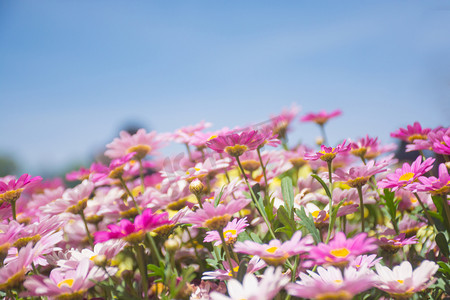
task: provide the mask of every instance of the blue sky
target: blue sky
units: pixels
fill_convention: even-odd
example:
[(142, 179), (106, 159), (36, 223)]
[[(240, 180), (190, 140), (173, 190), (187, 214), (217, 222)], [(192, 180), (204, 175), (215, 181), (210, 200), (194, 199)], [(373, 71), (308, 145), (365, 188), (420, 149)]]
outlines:
[[(261, 122), (295, 102), (302, 107), (301, 115), (311, 111), (342, 109), (343, 115), (328, 125), (327, 131), (332, 143), (344, 138), (356, 138), (368, 134), (380, 137), (382, 141), (391, 142), (389, 132), (418, 120), (426, 126), (449, 125), (450, 101), (450, 5), (447, 1), (165, 1), (42, 1), (0, 1), (0, 81), (1, 129), (0, 154), (10, 154), (20, 163), (21, 171), (37, 175), (59, 171), (72, 162), (85, 163), (116, 136), (125, 123), (135, 122), (149, 129), (165, 132), (203, 120), (212, 122), (216, 128)], [(320, 131), (312, 125), (295, 122), (292, 139), (312, 143)], [(178, 148), (170, 147), (168, 151), (174, 153)]]

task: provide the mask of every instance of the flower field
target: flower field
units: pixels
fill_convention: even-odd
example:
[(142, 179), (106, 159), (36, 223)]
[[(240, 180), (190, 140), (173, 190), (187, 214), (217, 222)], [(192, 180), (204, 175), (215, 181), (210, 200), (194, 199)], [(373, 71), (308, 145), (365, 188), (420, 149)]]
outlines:
[[(213, 299), (217, 300), (232, 299), (446, 299), (450, 293), (449, 241), (450, 237), (450, 209), (448, 198), (450, 191), (450, 127), (424, 128), (417, 122), (392, 132), (391, 136), (406, 144), (406, 153), (415, 154), (412, 160), (402, 160), (404, 152), (371, 136), (344, 140), (336, 145), (328, 144), (326, 130), (341, 111), (300, 114), (294, 107), (270, 118), (268, 122), (248, 127), (209, 131), (210, 123), (203, 122), (168, 133), (147, 132), (143, 128), (134, 133), (122, 131), (106, 148), (107, 165), (97, 162), (66, 174), (66, 178), (46, 179), (28, 174), (0, 178), (0, 299)], [(315, 122), (322, 133), (317, 145), (287, 145), (293, 122)], [(187, 151), (170, 157), (163, 153), (169, 143), (180, 143)]]

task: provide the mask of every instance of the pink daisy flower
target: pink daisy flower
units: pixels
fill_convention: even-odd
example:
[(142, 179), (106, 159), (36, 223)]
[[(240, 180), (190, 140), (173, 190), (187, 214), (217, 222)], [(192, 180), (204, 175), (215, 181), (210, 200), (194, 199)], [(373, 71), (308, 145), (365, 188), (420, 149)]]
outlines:
[(88, 177), (92, 182), (97, 183), (104, 180), (108, 178), (113, 179), (117, 179), (123, 176), (125, 166), (129, 163), (136, 154), (136, 152), (131, 152), (122, 157), (114, 159), (111, 161), (108, 167), (101, 165), (97, 165), (95, 170), (91, 171), (91, 176)]
[(320, 159), (327, 162), (330, 162), (335, 158), (337, 154), (346, 152), (350, 149), (350, 145), (345, 145), (346, 141), (345, 139), (343, 142), (334, 148), (321, 145), (321, 149), (319, 152), (307, 154), (304, 156), (306, 160), (316, 160)]
[(21, 195), (24, 190), (31, 187), (39, 182), (43, 179), (39, 176), (33, 177), (27, 174), (23, 174), (16, 181), (14, 178), (6, 181), (0, 181), (0, 205), (4, 202), (12, 203), (16, 201)]
[(313, 122), (320, 125), (324, 125), (329, 119), (339, 116), (342, 114), (342, 110), (337, 109), (329, 113), (323, 110), (318, 113), (310, 113), (304, 116), (300, 119), (303, 122)]
[(283, 109), (283, 110), (279, 115), (271, 116), (271, 126), (274, 134), (277, 134), (278, 136), (281, 140), (285, 140), (286, 136), (289, 131), (289, 126), (292, 121), (296, 116), (299, 112), (301, 108), (294, 104), (288, 109)]
[(1, 268), (0, 269), (0, 290), (3, 291), (9, 290), (20, 287), (22, 283), (25, 278), (25, 275), (30, 267), (32, 262), (34, 258), (34, 254), (31, 243), (20, 250), (16, 259), (12, 260)]
[(275, 266), (283, 265), (288, 258), (292, 256), (307, 252), (309, 249), (312, 242), (310, 235), (303, 239), (302, 237), (301, 231), (297, 231), (290, 240), (283, 243), (276, 239), (271, 241), (267, 244), (262, 245), (252, 241), (248, 240), (236, 243), (234, 249), (235, 252), (260, 256), (267, 264)]
[[(227, 261), (223, 261), (224, 270), (220, 269), (213, 271), (204, 272), (203, 275), (202, 280), (228, 280), (233, 278), (233, 270), (236, 275), (239, 270), (239, 266), (232, 258), (231, 261), (233, 269), (232, 271)], [(257, 256), (253, 256), (249, 262), (246, 270), (246, 274), (250, 274), (255, 272), (267, 266), (266, 263)]]
[(434, 195), (445, 195), (450, 193), (450, 177), (446, 165), (443, 163), (439, 165), (439, 177), (437, 178), (433, 176), (427, 177), (421, 176), (418, 178), (419, 182), (413, 184), (415, 189), (419, 191), (429, 192)]
[(211, 127), (212, 125), (211, 123), (203, 121), (201, 121), (201, 122), (195, 125), (187, 126), (185, 126), (176, 130), (175, 131), (175, 132), (171, 134), (171, 139), (178, 143), (189, 144), (190, 144), (191, 139), (194, 135), (196, 133), (207, 128)]
[(397, 252), (405, 246), (408, 245), (417, 244), (418, 240), (415, 236), (407, 238), (405, 237), (405, 233), (402, 233), (397, 236), (390, 238), (384, 236), (379, 239), (378, 243), (381, 249), (390, 253), (395, 253)]
[(374, 175), (382, 172), (387, 171), (384, 164), (376, 164), (373, 160), (364, 165), (352, 167), (346, 172), (341, 169), (337, 169), (333, 175), (332, 175), (334, 180), (343, 182), (351, 187), (358, 188), (356, 187), (361, 187), (369, 181), (370, 177)]
[(154, 131), (147, 133), (146, 130), (141, 128), (134, 135), (130, 135), (127, 131), (120, 131), (120, 138), (115, 138), (112, 143), (105, 145), (108, 149), (104, 152), (106, 156), (112, 159), (116, 158), (120, 158), (131, 152), (136, 152), (135, 159), (140, 160), (153, 151), (161, 147), (161, 139), (158, 137), (156, 132)]
[(246, 207), (251, 200), (249, 199), (240, 199), (234, 200), (226, 204), (219, 204), (216, 208), (213, 203), (205, 202), (202, 209), (198, 209), (194, 212), (190, 212), (180, 221), (184, 223), (192, 223), (194, 228), (200, 227), (204, 227), (213, 230), (220, 230), (226, 226), (231, 218), (232, 215), (238, 212), (245, 207)]
[(380, 262), (382, 259), (380, 256), (378, 259), (376, 254), (371, 254), (373, 255), (360, 255), (356, 257), (350, 262), (349, 267), (352, 267), (357, 269), (358, 270), (362, 268), (371, 268), (376, 265), (376, 263)]
[(380, 264), (376, 265), (377, 276), (376, 279), (376, 287), (388, 293), (395, 298), (408, 298), (412, 296), (417, 292), (422, 291), (437, 280), (431, 277), (435, 274), (439, 267), (435, 262), (424, 260), (420, 266), (413, 271), (411, 264), (407, 261), (402, 262), (399, 266), (394, 267), (392, 270)]
[[(223, 230), (223, 234), (225, 241), (227, 245), (232, 245), (236, 242), (238, 234), (245, 231), (245, 228), (249, 225), (245, 216), (244, 218), (240, 219), (235, 218), (225, 226)], [(203, 242), (210, 242), (215, 241), (214, 246), (219, 246), (222, 242), (218, 232), (216, 230), (207, 232)]]
[(332, 266), (326, 267), (328, 268), (319, 267), (316, 273), (308, 270), (308, 274), (302, 273), (299, 275), (301, 280), (294, 283), (290, 283), (285, 287), (289, 294), (298, 297), (320, 299), (332, 299), (349, 300), (359, 293), (360, 293), (373, 287), (374, 277), (371, 271), (365, 268), (357, 269), (351, 267), (344, 269), (343, 273), (339, 269)]
[(426, 139), (414, 139), (414, 141), (410, 144), (406, 145), (406, 152), (414, 151), (427, 150), (433, 150), (433, 147), (434, 141), (441, 141), (446, 133), (448, 129), (441, 127), (437, 127), (429, 132), (428, 134), (428, 138)]
[(439, 132), (442, 134), (435, 134), (437, 135), (431, 134), (429, 136), (429, 140), (432, 146), (432, 150), (436, 153), (444, 155), (450, 155), (450, 128), (446, 128)]
[(210, 296), (212, 300), (240, 300), (244, 299), (249, 300), (272, 300), (278, 293), (289, 281), (289, 277), (282, 274), (281, 268), (276, 268), (270, 267), (265, 270), (263, 277), (259, 283), (256, 276), (252, 274), (247, 274), (245, 275), (242, 283), (235, 279), (231, 279), (228, 283), (228, 291), (229, 297), (213, 291)]
[(410, 165), (408, 163), (404, 163), (402, 167), (398, 169), (392, 174), (388, 174), (384, 180), (378, 182), (378, 187), (383, 189), (384, 188), (390, 188), (394, 191), (400, 188), (408, 188), (408, 186), (431, 169), (435, 160), (434, 158), (427, 158), (422, 164), (422, 156), (418, 156), (416, 160)]
[(377, 138), (370, 138), (367, 134), (366, 137), (360, 139), (356, 142), (351, 142), (350, 145), (351, 148), (350, 153), (354, 155), (363, 159), (367, 158), (365, 157), (366, 153), (370, 151), (372, 147), (376, 147), (378, 144)]
[[(28, 278), (24, 283), (24, 286), (28, 289), (27, 296), (47, 296), (51, 299), (83, 299), (89, 288), (93, 287), (96, 283), (96, 281), (102, 281), (107, 278), (106, 273), (98, 267), (90, 265), (90, 259), (83, 259), (78, 265), (76, 269), (55, 268), (50, 273), (49, 277), (45, 277), (40, 275), (35, 275)], [(107, 272), (111, 274), (112, 268)]]
[(401, 128), (398, 130), (390, 134), (391, 137), (397, 138), (406, 142), (412, 143), (415, 140), (426, 140), (428, 133), (432, 130), (429, 128), (422, 128), (421, 124), (415, 121), (413, 125), (407, 125), (407, 128)]
[(105, 242), (111, 239), (117, 239), (121, 238), (127, 242), (131, 244), (138, 243), (142, 241), (146, 233), (162, 225), (167, 224), (170, 222), (167, 218), (168, 213), (156, 214), (152, 213), (151, 209), (146, 209), (139, 215), (135, 218), (134, 223), (126, 219), (120, 220), (119, 225), (113, 224), (108, 225), (109, 231), (99, 231), (94, 234), (95, 243)]
[(309, 257), (317, 264), (328, 264), (340, 266), (346, 265), (357, 256), (377, 249), (376, 240), (375, 238), (368, 238), (366, 233), (361, 233), (352, 238), (346, 239), (344, 232), (338, 232), (333, 239), (327, 244), (321, 243), (310, 250)]
[(259, 146), (265, 141), (265, 137), (256, 130), (249, 130), (238, 133), (232, 133), (214, 138), (208, 141), (206, 145), (213, 150), (219, 153), (225, 152), (231, 156), (236, 157), (240, 156), (247, 151), (256, 149)]

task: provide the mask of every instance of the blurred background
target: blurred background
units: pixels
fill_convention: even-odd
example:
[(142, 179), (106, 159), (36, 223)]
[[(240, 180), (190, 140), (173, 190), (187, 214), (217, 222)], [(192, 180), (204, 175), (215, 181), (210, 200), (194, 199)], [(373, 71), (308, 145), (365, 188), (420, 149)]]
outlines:
[[(295, 103), (302, 108), (299, 117), (309, 112), (342, 109), (343, 115), (327, 123), (327, 134), (332, 145), (343, 138), (358, 138), (366, 135), (377, 136), (385, 143), (393, 142), (389, 133), (418, 120), (426, 127), (449, 126), (450, 109), (450, 3), (446, 1), (235, 1), (24, 1), (2, 0), (0, 8), (0, 175), (28, 173), (46, 177), (59, 176), (82, 165), (87, 166), (125, 127), (140, 127), (165, 133), (204, 120), (214, 123), (212, 129), (247, 125), (262, 122)], [(301, 123), (294, 121), (291, 142), (303, 141), (311, 145), (320, 133), (314, 123)], [(166, 156), (184, 150), (172, 145), (163, 150)]]

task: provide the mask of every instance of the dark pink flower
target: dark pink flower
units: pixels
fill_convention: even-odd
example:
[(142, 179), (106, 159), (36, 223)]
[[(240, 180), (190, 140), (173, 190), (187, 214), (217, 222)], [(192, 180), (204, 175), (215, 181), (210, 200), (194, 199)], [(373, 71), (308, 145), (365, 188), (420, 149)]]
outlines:
[(388, 174), (384, 180), (378, 182), (378, 188), (390, 188), (394, 191), (400, 188), (407, 188), (415, 181), (431, 169), (435, 160), (434, 158), (427, 158), (422, 164), (422, 156), (418, 156), (416, 160), (410, 165), (408, 163), (404, 163), (402, 167), (398, 169), (392, 174)]
[(336, 156), (337, 154), (346, 152), (350, 149), (350, 145), (345, 145), (346, 141), (345, 139), (343, 142), (334, 148), (321, 145), (321, 149), (319, 152), (307, 154), (304, 156), (306, 160), (316, 160), (320, 159), (327, 162), (331, 162)]
[(4, 202), (8, 202), (10, 203), (16, 201), (24, 190), (31, 187), (35, 184), (39, 183), (43, 179), (39, 176), (33, 177), (27, 174), (23, 174), (19, 179), (15, 180), (16, 179), (11, 179), (7, 181), (0, 181), (0, 204)]
[(217, 137), (210, 140), (205, 144), (212, 149), (219, 153), (225, 152), (231, 156), (238, 157), (247, 151), (256, 149), (259, 146), (265, 141), (265, 136), (255, 130), (250, 130), (239, 133), (232, 133), (222, 136)]
[(426, 140), (428, 133), (432, 130), (429, 128), (422, 128), (421, 124), (418, 122), (416, 122), (412, 125), (407, 125), (407, 128), (401, 128), (398, 130), (390, 134), (391, 137), (397, 138), (406, 142), (412, 143), (415, 140)]
[(323, 125), (330, 119), (341, 115), (342, 111), (338, 109), (328, 113), (323, 110), (318, 113), (310, 113), (302, 117), (301, 120), (303, 122), (315, 122), (316, 124)]

